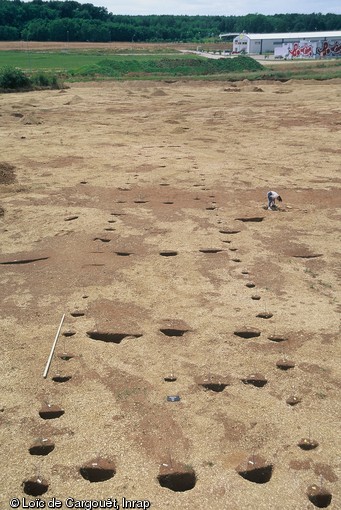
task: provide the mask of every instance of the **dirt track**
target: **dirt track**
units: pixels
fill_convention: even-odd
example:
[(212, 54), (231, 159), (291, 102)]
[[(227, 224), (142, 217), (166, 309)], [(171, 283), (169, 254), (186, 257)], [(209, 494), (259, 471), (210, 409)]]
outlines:
[[(233, 87), (220, 83), (130, 83), (74, 84), (69, 90), (0, 95), (2, 139), (0, 201), (2, 207), (0, 268), (2, 285), (1, 348), (2, 377), (1, 418), (2, 465), (0, 497), (6, 510), (10, 497), (25, 497), (22, 482), (38, 474), (49, 482), (45, 497), (92, 499), (118, 498), (149, 499), (153, 508), (258, 510), (315, 508), (306, 495), (307, 486), (321, 482), (332, 494), (331, 509), (341, 508), (340, 473), (339, 265), (340, 183), (340, 82), (318, 83), (240, 83)], [(160, 469), (175, 471), (178, 463), (197, 479), (193, 489), (179, 493), (160, 486), (157, 478)], [(116, 464), (116, 476), (106, 481), (91, 484), (78, 472), (85, 463), (99, 456)], [(270, 482), (260, 484), (247, 481), (234, 470), (240, 463), (247, 470), (259, 454), (272, 471)], [(67, 316), (48, 378), (41, 377), (62, 313)], [(38, 437), (52, 439), (56, 448), (46, 456), (30, 455), (29, 448)], [(284, 201), (279, 212), (265, 211), (267, 190), (278, 190)], [(38, 415), (46, 403), (59, 405), (65, 412), (60, 418), (45, 420)], [(296, 445), (300, 439), (309, 437), (319, 442), (318, 448), (306, 452)], [(245, 339), (234, 333), (248, 329), (259, 330), (260, 336)], [(263, 387), (254, 386), (249, 376), (259, 373), (266, 379)], [(275, 365), (281, 359), (294, 361), (295, 367), (285, 371)], [(16, 181), (11, 183), (4, 178), (8, 165), (14, 167)], [(181, 402), (166, 402), (167, 395), (180, 395)], [(72, 377), (67, 382), (53, 382), (55, 375)], [(302, 401), (292, 406), (285, 402), (292, 395)], [(68, 362), (57, 356), (64, 352), (75, 355)], [(273, 314), (270, 318), (256, 317), (260, 313)], [(174, 373), (176, 381), (163, 380)]]

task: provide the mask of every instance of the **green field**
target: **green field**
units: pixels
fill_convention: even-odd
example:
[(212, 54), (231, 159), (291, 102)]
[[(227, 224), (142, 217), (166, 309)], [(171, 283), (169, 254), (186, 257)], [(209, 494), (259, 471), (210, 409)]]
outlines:
[(341, 59), (328, 61), (305, 61), (267, 64), (265, 68), (257, 61), (247, 56), (241, 56), (224, 59), (210, 59), (193, 54), (174, 53), (160, 54), (119, 55), (108, 51), (78, 51), (65, 49), (60, 51), (0, 51), (0, 68), (8, 66), (17, 67), (30, 75), (34, 73), (43, 71), (57, 75), (64, 81), (81, 81), (99, 79), (133, 80), (140, 79), (149, 79), (153, 80), (174, 78), (212, 80), (228, 80), (235, 81), (244, 79), (255, 80), (270, 79), (274, 80), (303, 79), (313, 79), (324, 80), (334, 78), (341, 78)]
[(82, 66), (97, 64), (101, 60), (103, 60), (103, 53), (73, 52), (64, 51), (56, 52), (51, 52), (15, 51), (0, 51), (0, 67), (9, 66), (18, 67), (25, 71), (31, 71), (44, 70), (42, 71), (67, 72), (76, 69)]
[(263, 68), (259, 63), (249, 57), (238, 57), (230, 59), (209, 59), (192, 54), (179, 54), (129, 55), (113, 55), (109, 53), (71, 52), (40, 52), (2, 51), (0, 55), (0, 67), (8, 66), (17, 67), (26, 72), (47, 71), (62, 74), (64, 79), (82, 79), (106, 78), (119, 79), (156, 79), (164, 77), (182, 76), (187, 77), (202, 77), (236, 72), (253, 71), (258, 71)]

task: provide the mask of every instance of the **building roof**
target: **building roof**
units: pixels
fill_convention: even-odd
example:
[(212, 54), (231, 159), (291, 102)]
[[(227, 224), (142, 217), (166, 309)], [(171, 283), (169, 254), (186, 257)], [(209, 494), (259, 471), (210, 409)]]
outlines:
[(256, 34), (256, 33), (251, 34), (247, 33), (239, 34), (245, 36), (251, 40), (257, 40), (261, 39), (261, 40), (284, 39), (309, 39), (314, 38), (314, 39), (318, 38), (319, 39), (329, 38), (341, 39), (341, 31), (318, 31), (316, 32), (304, 32), (272, 33), (264, 34), (266, 33), (261, 34), (261, 33)]

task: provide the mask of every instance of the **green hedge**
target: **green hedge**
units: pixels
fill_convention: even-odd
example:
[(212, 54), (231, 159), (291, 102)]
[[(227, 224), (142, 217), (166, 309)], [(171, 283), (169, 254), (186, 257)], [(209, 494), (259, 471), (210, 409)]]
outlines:
[(15, 67), (7, 66), (0, 68), (0, 89), (2, 92), (11, 91), (21, 91), (39, 89), (43, 88), (56, 89), (62, 88), (62, 85), (56, 75), (40, 72), (29, 76), (20, 69)]

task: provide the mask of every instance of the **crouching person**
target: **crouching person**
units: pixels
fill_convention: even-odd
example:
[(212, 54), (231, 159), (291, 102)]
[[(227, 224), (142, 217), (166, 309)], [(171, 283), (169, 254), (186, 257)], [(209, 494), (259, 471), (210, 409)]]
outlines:
[(281, 197), (277, 192), (273, 191), (269, 191), (267, 194), (268, 202), (268, 210), (274, 210), (276, 209), (276, 205), (275, 201), (277, 200), (280, 202), (282, 202), (282, 198)]

